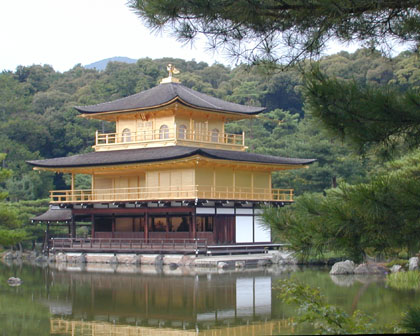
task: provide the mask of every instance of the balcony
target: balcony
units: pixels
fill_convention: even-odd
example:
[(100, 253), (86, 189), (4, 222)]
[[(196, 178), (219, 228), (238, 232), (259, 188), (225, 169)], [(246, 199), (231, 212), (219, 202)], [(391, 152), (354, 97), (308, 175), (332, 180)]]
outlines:
[(157, 147), (169, 145), (179, 145), (234, 150), (245, 150), (245, 137), (244, 132), (241, 134), (233, 134), (210, 131), (190, 131), (183, 129), (174, 127), (161, 130), (152, 130), (136, 132), (116, 133), (100, 133), (96, 132), (94, 147), (96, 151), (111, 150), (139, 148), (153, 147)]
[(236, 187), (185, 185), (187, 186), (159, 187), (118, 188), (112, 189), (78, 190), (58, 190), (50, 192), (51, 203), (59, 204), (62, 203), (96, 203), (147, 201), (168, 200), (192, 200), (199, 199), (222, 200), (255, 201), (266, 201), (293, 202), (293, 189), (255, 188), (246, 188)]

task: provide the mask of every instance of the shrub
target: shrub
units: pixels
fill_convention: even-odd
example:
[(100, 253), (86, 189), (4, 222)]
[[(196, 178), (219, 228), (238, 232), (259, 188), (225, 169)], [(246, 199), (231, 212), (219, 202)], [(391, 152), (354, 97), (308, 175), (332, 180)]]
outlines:
[(386, 264), (386, 267), (390, 268), (395, 265), (400, 265), (404, 268), (407, 268), (408, 266), (408, 260), (400, 259), (395, 259), (390, 262)]

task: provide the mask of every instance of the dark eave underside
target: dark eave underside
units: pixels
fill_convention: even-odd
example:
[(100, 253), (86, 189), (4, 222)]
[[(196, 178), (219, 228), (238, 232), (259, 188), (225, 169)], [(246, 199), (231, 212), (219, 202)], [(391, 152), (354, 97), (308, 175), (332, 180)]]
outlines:
[(251, 115), (261, 113), (266, 108), (242, 105), (225, 101), (196, 91), (179, 84), (171, 83), (161, 84), (155, 87), (136, 94), (112, 101), (94, 105), (84, 106), (79, 106), (75, 107), (79, 112), (91, 114), (98, 113), (137, 110), (152, 108), (168, 104), (177, 98), (182, 102), (197, 108), (202, 109), (224, 112)]
[(31, 165), (41, 168), (70, 168), (94, 166), (119, 165), (124, 164), (146, 163), (179, 159), (198, 155), (213, 159), (246, 162), (263, 164), (286, 165), (305, 165), (313, 163), (315, 159), (302, 159), (278, 157), (267, 155), (236, 151), (212, 149), (178, 146), (169, 146), (167, 147), (148, 148), (124, 150), (93, 152), (68, 157), (64, 157), (42, 160), (26, 161)]

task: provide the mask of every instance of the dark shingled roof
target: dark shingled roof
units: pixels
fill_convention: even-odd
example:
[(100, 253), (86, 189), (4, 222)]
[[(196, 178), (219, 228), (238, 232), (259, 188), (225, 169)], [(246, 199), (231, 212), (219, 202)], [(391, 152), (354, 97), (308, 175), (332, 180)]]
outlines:
[(93, 114), (91, 113), (109, 112), (126, 110), (145, 109), (167, 104), (176, 98), (185, 103), (195, 107), (200, 108), (225, 112), (254, 115), (262, 112), (266, 108), (242, 105), (224, 101), (220, 99), (201, 93), (176, 83), (166, 83), (127, 97), (112, 101), (94, 105), (84, 106), (77, 106), (75, 107), (79, 112)]
[(60, 222), (69, 221), (71, 220), (72, 214), (70, 209), (53, 209), (49, 208), (46, 212), (36, 217), (32, 218), (33, 221), (56, 221)]
[(238, 151), (225, 150), (201, 148), (181, 146), (169, 146), (163, 147), (122, 150), (93, 152), (72, 156), (41, 160), (27, 161), (30, 164), (37, 167), (50, 168), (63, 168), (111, 165), (138, 163), (143, 163), (159, 161), (164, 161), (199, 155), (210, 158), (224, 160), (228, 160), (257, 163), (285, 165), (306, 165), (314, 162), (314, 159), (306, 159), (288, 158)]

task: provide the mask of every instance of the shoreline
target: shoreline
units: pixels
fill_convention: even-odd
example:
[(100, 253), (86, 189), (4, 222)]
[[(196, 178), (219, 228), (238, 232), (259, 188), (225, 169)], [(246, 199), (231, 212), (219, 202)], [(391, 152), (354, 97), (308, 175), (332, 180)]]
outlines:
[(166, 266), (175, 269), (181, 267), (215, 269), (240, 269), (261, 267), (265, 267), (273, 265), (285, 266), (286, 265), (297, 265), (298, 263), (292, 252), (276, 251), (267, 251), (267, 253), (251, 254), (221, 255), (213, 256), (170, 254), (135, 254), (113, 253), (63, 253), (51, 254), (47, 256), (38, 255), (34, 252), (24, 252), (21, 256), (19, 252), (5, 252), (2, 256), (2, 260), (7, 261), (22, 260), (42, 264), (54, 264), (58, 267), (59, 266), (79, 267), (83, 265), (91, 266), (96, 265), (140, 266), (143, 265)]

